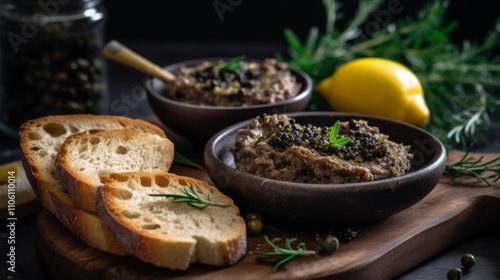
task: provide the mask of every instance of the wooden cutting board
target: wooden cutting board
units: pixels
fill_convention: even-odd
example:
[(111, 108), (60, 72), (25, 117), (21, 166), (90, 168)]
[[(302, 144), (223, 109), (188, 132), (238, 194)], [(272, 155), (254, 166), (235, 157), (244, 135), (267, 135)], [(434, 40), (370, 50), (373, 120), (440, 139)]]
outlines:
[[(35, 244), (41, 261), (55, 279), (127, 279), (131, 280), (154, 279), (304, 279), (319, 278), (350, 279), (390, 279), (407, 271), (449, 247), (473, 237), (485, 234), (500, 234), (500, 225), (497, 220), (500, 213), (500, 181), (489, 187), (477, 184), (473, 181), (459, 181), (457, 185), (452, 185), (449, 178), (444, 177), (429, 195), (411, 208), (380, 221), (362, 225), (352, 225), (351, 230), (358, 230), (358, 238), (349, 243), (342, 243), (338, 250), (331, 255), (322, 254), (291, 262), (276, 272), (272, 271), (273, 265), (256, 262), (256, 255), (249, 254), (234, 266), (226, 268), (216, 268), (196, 264), (186, 271), (173, 271), (152, 266), (130, 256), (121, 257), (109, 254), (89, 247), (77, 239), (58, 222), (47, 210), (40, 213), (36, 223)], [(267, 221), (267, 223), (279, 228), (279, 232), (268, 230), (264, 232), (271, 238), (281, 238), (278, 244), (282, 245), (285, 238), (297, 237), (299, 242), (306, 242), (308, 249), (314, 250), (319, 248), (316, 237), (324, 238), (329, 233), (340, 236), (347, 228), (318, 228)], [(174, 165), (171, 171), (178, 174), (191, 176), (202, 180), (211, 181), (205, 171)], [(269, 246), (265, 244), (263, 236), (248, 237), (248, 251), (259, 250), (270, 250)], [(500, 154), (487, 154), (484, 159), (490, 159)], [(460, 154), (451, 154), (450, 159), (457, 159)]]

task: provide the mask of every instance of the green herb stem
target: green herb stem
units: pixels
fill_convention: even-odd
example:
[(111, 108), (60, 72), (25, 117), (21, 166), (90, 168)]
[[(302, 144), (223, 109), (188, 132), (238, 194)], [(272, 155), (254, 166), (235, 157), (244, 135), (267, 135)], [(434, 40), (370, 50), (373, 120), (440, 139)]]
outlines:
[[(497, 182), (500, 178), (500, 156), (488, 161), (484, 162), (484, 156), (476, 157), (469, 156), (470, 147), (466, 152), (461, 159), (456, 162), (452, 163), (448, 163), (445, 168), (444, 174), (450, 176), (452, 180), (453, 184), (456, 184), (456, 179), (460, 177), (471, 177), (476, 178), (480, 182), (487, 184), (489, 186), (491, 186), (491, 182)], [(491, 175), (485, 175), (486, 172), (491, 172)]]
[(176, 151), (174, 153), (174, 157), (173, 162), (179, 164), (195, 168), (200, 170), (204, 169), (201, 166), (195, 163), (180, 153)]
[(264, 225), (264, 229), (267, 229), (277, 232), (281, 231), (276, 227), (267, 225)]
[(261, 258), (265, 259), (274, 258), (278, 259), (278, 261), (274, 267), (272, 271), (277, 271), (281, 266), (295, 259), (302, 258), (309, 256), (315, 255), (316, 253), (315, 251), (307, 250), (304, 242), (298, 243), (298, 249), (293, 249), (291, 246), (292, 243), (298, 239), (296, 238), (286, 239), (285, 248), (281, 248), (277, 246), (271, 241), (269, 239), (266, 234), (264, 237), (267, 244), (268, 244), (273, 248), (273, 252), (252, 251), (251, 253), (262, 256)]
[(243, 66), (239, 63), (247, 57), (244, 55), (240, 55), (240, 56), (232, 58), (233, 59), (228, 60), (225, 62), (218, 63), (212, 66), (213, 71), (222, 71), (220, 70), (230, 71), (243, 70)]
[(159, 197), (172, 198), (174, 203), (186, 203), (191, 206), (198, 209), (203, 209), (209, 206), (226, 207), (230, 205), (215, 202), (211, 201), (211, 197), (209, 193), (206, 199), (201, 198), (197, 192), (194, 189), (193, 185), (191, 185), (190, 188), (184, 188), (180, 191), (185, 195), (173, 194), (149, 194), (149, 196)]

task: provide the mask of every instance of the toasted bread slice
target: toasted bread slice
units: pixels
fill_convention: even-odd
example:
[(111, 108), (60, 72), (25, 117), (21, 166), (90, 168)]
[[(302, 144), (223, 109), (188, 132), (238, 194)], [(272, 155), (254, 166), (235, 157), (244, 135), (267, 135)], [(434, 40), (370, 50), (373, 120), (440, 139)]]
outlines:
[(44, 117), (28, 121), (21, 126), (20, 131), (20, 144), (22, 152), (22, 160), (30, 183), (43, 207), (54, 214), (49, 197), (50, 190), (58, 187), (62, 187), (55, 174), (55, 161), (60, 148), (66, 139), (71, 135), (81, 132), (93, 129), (121, 129), (126, 128), (156, 134), (166, 138), (164, 132), (160, 128), (142, 120), (116, 116), (104, 116), (80, 114), (78, 115), (57, 115)]
[(88, 212), (77, 206), (72, 200), (66, 191), (61, 187), (55, 189), (50, 192), (49, 196), (55, 212), (54, 214), (61, 224), (69, 230), (84, 243), (92, 247), (100, 250), (118, 255), (126, 255), (126, 248), (118, 241), (97, 213)]
[(90, 130), (70, 136), (61, 147), (56, 162), (56, 174), (68, 191), (71, 197), (76, 204), (88, 211), (96, 212), (95, 200), (97, 187), (101, 184), (100, 177), (107, 174), (131, 171), (168, 171), (172, 163), (174, 151), (173, 143), (166, 138), (153, 134), (126, 129), (118, 130)]
[(125, 254), (125, 249), (114, 237), (100, 218), (96, 214), (83, 210), (74, 203), (55, 174), (55, 160), (61, 146), (69, 136), (80, 132), (92, 129), (120, 129), (127, 128), (151, 133), (166, 137), (162, 129), (145, 121), (116, 116), (78, 115), (55, 115), (32, 120), (23, 124), (20, 129), (20, 144), (22, 152), (22, 160), (25, 171), (31, 185), (43, 207), (55, 215), (62, 224), (88, 245), (107, 252), (121, 255)]
[[(246, 252), (246, 225), (238, 209), (230, 198), (221, 193), (218, 189), (202, 181), (187, 177), (161, 172), (129, 172), (112, 174), (102, 177), (103, 186), (98, 188), (97, 205), (99, 213), (114, 234), (125, 247), (128, 253), (135, 256), (144, 261), (162, 267), (173, 269), (185, 270), (194, 262), (217, 266), (225, 266), (235, 264)], [(211, 201), (225, 204), (226, 207), (209, 206), (203, 209), (197, 209), (185, 203), (176, 203), (170, 198), (149, 196), (149, 194), (163, 194), (167, 193), (182, 194), (182, 189), (192, 187), (203, 199), (210, 195)]]

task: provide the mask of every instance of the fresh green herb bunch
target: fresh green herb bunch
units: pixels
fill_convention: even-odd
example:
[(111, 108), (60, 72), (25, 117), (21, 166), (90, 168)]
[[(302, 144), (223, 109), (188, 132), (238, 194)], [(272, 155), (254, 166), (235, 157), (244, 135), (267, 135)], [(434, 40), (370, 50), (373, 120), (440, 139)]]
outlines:
[[(403, 63), (415, 72), (423, 84), (426, 100), (431, 112), (431, 120), (424, 128), (434, 134), (448, 147), (461, 147), (466, 143), (487, 141), (483, 133), (491, 126), (492, 120), (500, 120), (500, 110), (495, 110), (500, 104), (499, 92), (500, 86), (500, 56), (494, 54), (494, 49), (500, 46), (500, 21), (499, 19), (481, 44), (464, 41), (461, 47), (452, 42), (449, 36), (457, 26), (457, 21), (446, 22), (445, 13), (449, 3), (444, 0), (434, 0), (411, 18), (390, 23), (375, 30), (370, 34), (365, 34), (361, 31), (372, 13), (377, 11), (384, 1), (380, 0), (360, 0), (357, 12), (342, 31), (335, 24), (341, 14), (339, 2), (332, 0), (323, 0), (326, 16), (325, 31), (322, 35), (316, 26), (311, 29), (303, 43), (292, 30), (286, 29), (284, 34), (290, 50), (291, 59), (287, 62), (292, 66), (299, 68), (306, 72), (317, 82), (332, 74), (339, 66), (353, 59), (361, 57), (382, 57)], [(314, 110), (326, 110), (326, 103), (315, 93), (309, 109)]]

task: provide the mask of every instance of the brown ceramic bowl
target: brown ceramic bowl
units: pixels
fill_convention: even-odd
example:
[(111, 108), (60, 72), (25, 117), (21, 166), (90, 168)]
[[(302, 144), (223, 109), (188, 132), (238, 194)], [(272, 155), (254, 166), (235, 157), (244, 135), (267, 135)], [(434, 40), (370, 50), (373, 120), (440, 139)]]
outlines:
[[(173, 100), (166, 97), (162, 94), (165, 90), (166, 84), (158, 79), (150, 77), (147, 77), (145, 85), (147, 90), (149, 103), (153, 111), (164, 124), (173, 131), (187, 139), (205, 144), (208, 139), (216, 133), (224, 128), (241, 121), (253, 118), (263, 113), (274, 113), (295, 112), (302, 111), (306, 108), (311, 97), (312, 87), (312, 82), (309, 76), (305, 73), (298, 70), (292, 69), (292, 73), (296, 78), (302, 87), (298, 95), (289, 99), (271, 104), (266, 104), (243, 107), (204, 106), (189, 104)], [(193, 66), (206, 61), (220, 60), (225, 58), (209, 58), (184, 61), (170, 65), (164, 68), (174, 74), (182, 65)]]
[(337, 120), (344, 121), (354, 118), (361, 118), (369, 121), (369, 125), (379, 127), (381, 133), (388, 135), (392, 141), (411, 146), (411, 152), (415, 154), (410, 172), (398, 177), (368, 182), (340, 184), (311, 184), (287, 182), (263, 178), (236, 170), (232, 155), (229, 151), (229, 147), (234, 144), (234, 139), (238, 129), (246, 127), (250, 121), (245, 121), (227, 128), (213, 136), (205, 147), (204, 160), (210, 177), (220, 190), (235, 200), (238, 206), (261, 214), (265, 217), (295, 223), (323, 225), (355, 224), (378, 220), (389, 216), (408, 208), (422, 199), (435, 187), (442, 175), (446, 161), (445, 148), (439, 140), (427, 132), (417, 127), (396, 121), (368, 116), (329, 112), (303, 112), (288, 115), (296, 119), (297, 123), (329, 126)]

